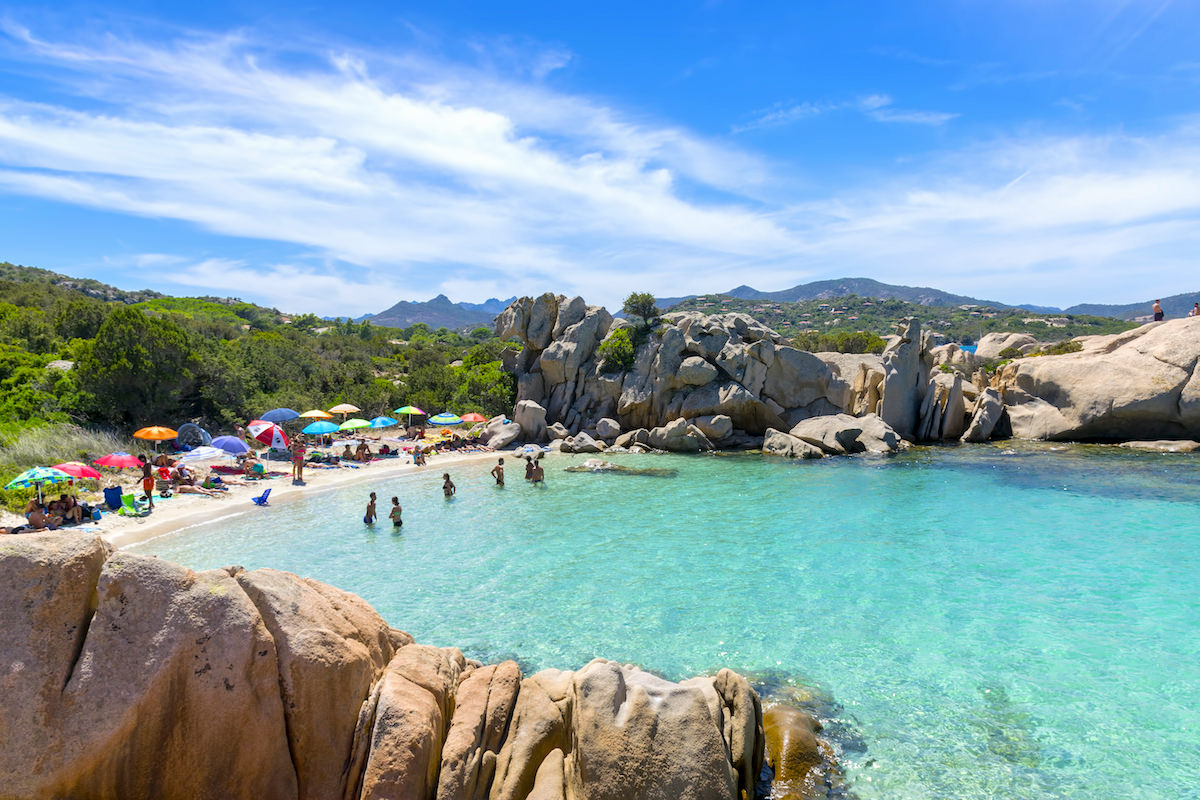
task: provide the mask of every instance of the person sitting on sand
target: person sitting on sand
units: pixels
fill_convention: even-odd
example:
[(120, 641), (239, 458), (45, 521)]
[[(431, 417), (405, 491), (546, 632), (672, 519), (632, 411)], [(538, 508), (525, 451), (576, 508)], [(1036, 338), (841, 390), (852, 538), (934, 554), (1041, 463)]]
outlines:
[(360, 442), (356, 449), (354, 456), (354, 459), (361, 462), (369, 462), (373, 455), (367, 443), (365, 442)]
[(449, 473), (444, 473), (443, 477), (444, 479), (443, 487), (444, 495), (447, 499), (451, 498), (456, 492), (456, 487), (450, 477)]
[(27, 520), (33, 512), (43, 510), (41, 503), (39, 502), (37, 498), (31, 498), (27, 503), (22, 513)]
[(61, 494), (59, 500), (53, 502), (48, 508), (48, 512), (62, 518), (65, 524), (78, 524), (82, 522), (83, 516), (82, 508), (67, 494)]
[(340, 455), (340, 458), (345, 461), (354, 460), (355, 456), (354, 452), (351, 451), (348, 441), (345, 445), (344, 449)]
[(48, 514), (39, 507), (29, 515), (28, 519), (30, 527), (37, 529), (43, 529), (56, 530), (63, 522), (62, 518), (58, 516), (52, 516)]
[(403, 526), (402, 515), (402, 508), (397, 497), (392, 497), (392, 507), (388, 517), (392, 520), (394, 529)]
[(364, 524), (372, 524), (377, 520), (376, 503), (376, 492), (371, 492), (369, 496), (369, 501), (366, 508), (364, 516)]

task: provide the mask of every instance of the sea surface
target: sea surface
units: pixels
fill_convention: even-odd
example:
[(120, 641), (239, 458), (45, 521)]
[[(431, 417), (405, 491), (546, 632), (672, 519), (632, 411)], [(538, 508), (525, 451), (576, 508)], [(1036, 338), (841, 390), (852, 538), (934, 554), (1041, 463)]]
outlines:
[[(421, 473), (329, 492), (153, 540), (134, 549), (200, 568), (269, 566), (317, 578), (364, 596), (392, 624), (428, 644), (451, 645), (484, 662), (514, 657), (527, 670), (579, 667), (597, 656), (638, 664), (675, 680), (734, 667), (771, 692), (804, 690), (814, 694), (858, 798), (920, 798), (1128, 798), (1174, 800), (1200, 797), (1200, 457), (1098, 447), (1014, 444), (913, 449), (894, 457), (859, 457), (795, 463), (752, 455), (611, 455), (611, 462), (666, 472), (656, 475), (564, 471), (587, 457), (551, 456), (544, 488), (528, 485), (511, 457), (507, 487), (494, 487), (489, 462), (452, 468), (459, 494), (446, 502), (437, 463)], [(382, 522), (365, 527), (362, 515), (368, 490), (378, 491)], [(395, 532), (386, 518), (392, 495), (402, 498), (405, 525)]]

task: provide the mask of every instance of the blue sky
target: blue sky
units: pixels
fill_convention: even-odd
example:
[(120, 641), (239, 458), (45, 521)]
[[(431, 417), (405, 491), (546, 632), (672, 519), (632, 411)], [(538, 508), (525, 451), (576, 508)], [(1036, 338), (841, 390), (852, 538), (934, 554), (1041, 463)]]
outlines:
[(1167, 0), (868, 2), (553, 3), (204, 3), (7, 4), (0, 21), (0, 259), (168, 293), (232, 295), (294, 311), (356, 315), (439, 293), (470, 301), (555, 290), (612, 306), (634, 289), (662, 296), (725, 290), (744, 283), (769, 291), (824, 278), (862, 276), (1016, 303), (1126, 302), (1200, 289), (1194, 267), (1200, 241), (1200, 4)]

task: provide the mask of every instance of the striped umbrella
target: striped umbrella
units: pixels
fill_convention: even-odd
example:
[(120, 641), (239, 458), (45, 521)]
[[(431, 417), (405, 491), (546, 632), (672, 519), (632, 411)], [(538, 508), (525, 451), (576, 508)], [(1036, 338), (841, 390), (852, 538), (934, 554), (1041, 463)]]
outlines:
[(67, 473), (54, 467), (35, 467), (23, 472), (6, 485), (5, 489), (28, 488), (37, 487), (39, 504), (42, 500), (42, 484), (51, 483), (69, 482), (73, 478)]

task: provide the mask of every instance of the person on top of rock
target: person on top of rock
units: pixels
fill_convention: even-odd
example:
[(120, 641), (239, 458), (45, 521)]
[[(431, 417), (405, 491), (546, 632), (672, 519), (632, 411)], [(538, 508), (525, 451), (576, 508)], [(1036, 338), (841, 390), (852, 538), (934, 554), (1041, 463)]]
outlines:
[(1200, 302), (1195, 302), (1193, 308), (1189, 312), (1189, 317), (1200, 317)]
[(1153, 318), (1155, 322), (1164, 320), (1164, 312), (1159, 299), (1155, 299), (1153, 306)]

